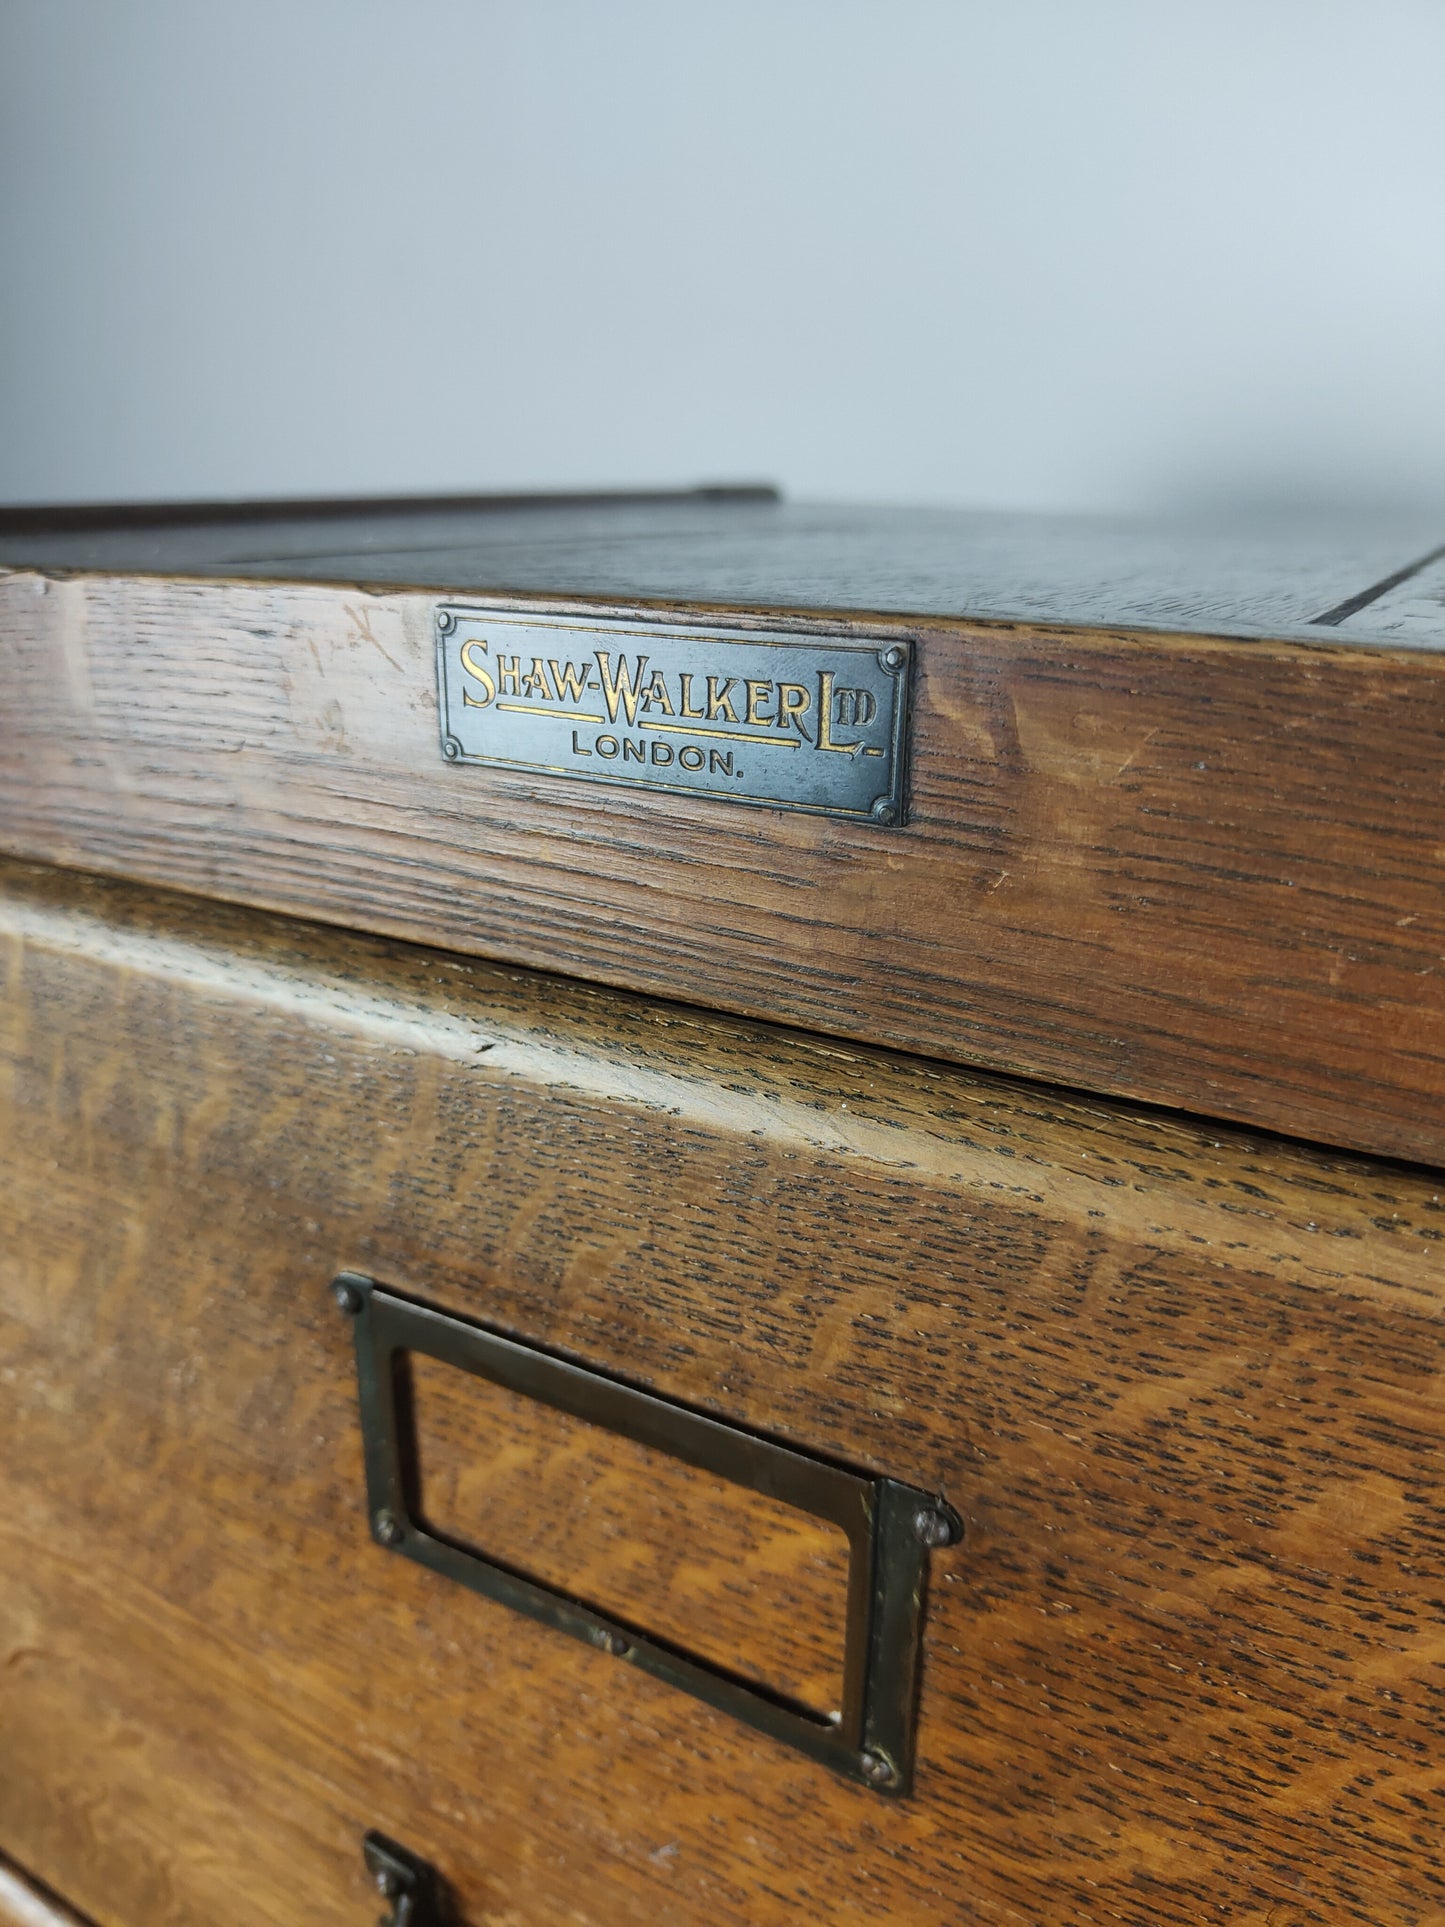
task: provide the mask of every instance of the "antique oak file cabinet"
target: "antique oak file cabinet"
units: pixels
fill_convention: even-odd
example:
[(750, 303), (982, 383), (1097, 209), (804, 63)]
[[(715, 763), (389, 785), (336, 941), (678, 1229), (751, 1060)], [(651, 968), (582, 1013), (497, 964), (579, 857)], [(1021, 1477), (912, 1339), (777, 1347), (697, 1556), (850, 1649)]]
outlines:
[(0, 1920), (151, 1927), (674, 1923), (1445, 1923), (1445, 1262), (1445, 529), (1420, 521), (1173, 528), (790, 507), (758, 489), (672, 496), (6, 512), (0, 555)]

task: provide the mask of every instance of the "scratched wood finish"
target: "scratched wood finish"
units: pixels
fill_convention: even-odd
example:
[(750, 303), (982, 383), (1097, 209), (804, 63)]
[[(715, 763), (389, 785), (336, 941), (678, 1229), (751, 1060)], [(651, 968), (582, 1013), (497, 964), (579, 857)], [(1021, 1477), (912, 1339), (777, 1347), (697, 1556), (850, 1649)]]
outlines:
[(410, 1360), (422, 1515), (435, 1530), (657, 1637), (827, 1715), (841, 1709), (849, 1558), (848, 1540), (836, 1526), (419, 1354)]
[[(1445, 838), (1441, 838), (1445, 657), (1419, 652), (955, 624), (903, 626), (918, 648), (911, 824), (895, 832), (716, 801), (445, 764), (437, 743), (431, 597), (306, 587), (16, 575), (0, 579), (0, 848), (25, 857), (117, 873), (986, 1067), (1213, 1115), (1367, 1151), (1445, 1164)], [(825, 630), (886, 635), (899, 629), (835, 618)]]
[[(164, 894), (7, 864), (0, 896), (0, 1448), (8, 1499), (0, 1523), (0, 1840), (103, 1927), (347, 1927), (376, 1911), (361, 1881), (359, 1835), (376, 1824), (435, 1860), (458, 1886), (471, 1924), (966, 1923), (1420, 1927), (1445, 1919), (1442, 1817), (1442, 1195), (1424, 1174)], [(889, 1804), (631, 1669), (379, 1550), (367, 1533), (349, 1332), (326, 1288), (341, 1264), (777, 1435), (946, 1493), (968, 1522), (964, 1544), (932, 1555), (916, 1796)]]

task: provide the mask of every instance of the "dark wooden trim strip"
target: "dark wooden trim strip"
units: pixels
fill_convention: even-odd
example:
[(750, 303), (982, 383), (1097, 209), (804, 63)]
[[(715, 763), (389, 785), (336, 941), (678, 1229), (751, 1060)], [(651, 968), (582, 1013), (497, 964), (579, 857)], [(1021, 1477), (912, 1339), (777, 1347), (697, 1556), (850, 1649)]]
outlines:
[(1335, 627), (1415, 576), (1445, 555), (1445, 545), (1442, 545), (1369, 587), (1347, 598), (1326, 612), (1312, 619), (1312, 626)]
[(288, 521), (339, 521), (361, 518), (497, 512), (536, 509), (651, 506), (693, 501), (713, 505), (768, 503), (782, 498), (773, 484), (742, 483), (663, 490), (490, 494), (403, 495), (386, 497), (296, 498), (162, 502), (151, 501), (36, 505), (0, 504), (0, 536), (96, 532), (106, 530), (204, 526), (214, 524), (264, 524)]

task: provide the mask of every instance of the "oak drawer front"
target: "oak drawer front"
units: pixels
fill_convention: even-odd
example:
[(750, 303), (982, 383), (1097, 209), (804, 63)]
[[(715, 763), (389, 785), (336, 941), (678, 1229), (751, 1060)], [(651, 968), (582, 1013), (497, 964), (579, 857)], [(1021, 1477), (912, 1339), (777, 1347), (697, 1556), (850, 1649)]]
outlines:
[[(371, 1919), (358, 1842), (377, 1826), (444, 1870), (472, 1922), (1035, 1921), (1428, 1922), (1441, 1913), (1440, 1195), (1429, 1177), (332, 932), (13, 864), (0, 890), (0, 1413), (8, 1502), (0, 1535), (0, 1847), (105, 1927)], [(688, 1695), (378, 1547), (369, 1533), (350, 1331), (327, 1289), (339, 1267), (767, 1438), (947, 1497), (967, 1537), (930, 1555), (913, 1792), (888, 1801)]]

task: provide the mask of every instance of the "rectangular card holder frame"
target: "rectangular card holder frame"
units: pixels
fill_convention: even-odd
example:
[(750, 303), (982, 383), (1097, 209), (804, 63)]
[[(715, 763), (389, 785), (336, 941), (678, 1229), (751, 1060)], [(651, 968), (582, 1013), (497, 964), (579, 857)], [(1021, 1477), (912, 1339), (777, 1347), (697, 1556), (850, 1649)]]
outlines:
[[(370, 1530), (378, 1545), (631, 1664), (882, 1794), (897, 1798), (911, 1790), (927, 1553), (962, 1536), (958, 1516), (946, 1503), (908, 1484), (846, 1468), (413, 1300), (358, 1273), (342, 1272), (333, 1283), (334, 1296), (353, 1321)], [(417, 1486), (417, 1454), (405, 1359), (418, 1352), (831, 1523), (845, 1533), (850, 1551), (841, 1713), (831, 1720), (712, 1663), (430, 1528), (423, 1516)]]

